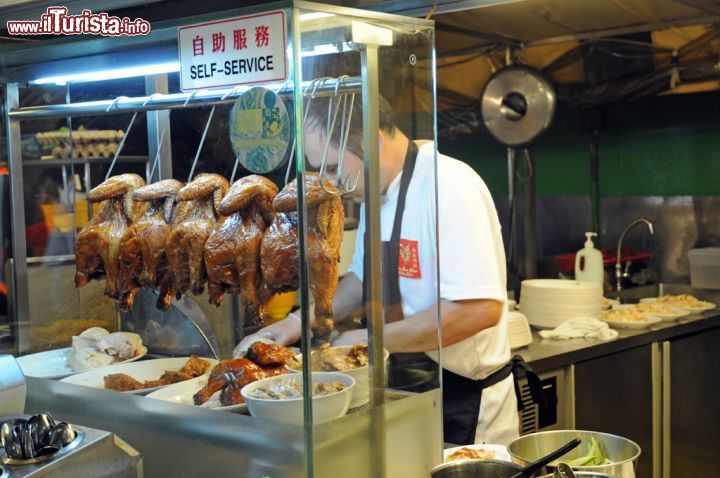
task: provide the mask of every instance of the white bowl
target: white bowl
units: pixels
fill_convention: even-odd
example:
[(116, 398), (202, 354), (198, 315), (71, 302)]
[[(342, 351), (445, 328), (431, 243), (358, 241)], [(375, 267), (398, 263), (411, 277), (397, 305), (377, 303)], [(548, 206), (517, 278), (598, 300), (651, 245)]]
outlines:
[[(266, 388), (273, 382), (288, 380), (302, 384), (302, 374), (286, 374), (263, 379), (250, 383), (242, 388), (241, 393), (247, 404), (250, 414), (255, 417), (293, 425), (303, 425), (303, 398), (289, 399), (264, 399), (252, 397), (249, 393), (259, 388)], [(313, 422), (318, 423), (329, 421), (344, 416), (349, 408), (353, 390), (356, 380), (348, 375), (335, 372), (312, 372), (312, 379), (313, 383), (340, 381), (346, 385), (346, 389), (326, 395), (317, 395), (312, 398)]]
[[(355, 386), (352, 393), (350, 408), (355, 408), (366, 404), (369, 400), (369, 366), (364, 366), (356, 368), (337, 372), (351, 376), (355, 379)], [(346, 356), (354, 346), (339, 346), (330, 348), (335, 349), (341, 349)], [(384, 349), (384, 364), (387, 371), (387, 363), (389, 355), (388, 351)], [(295, 373), (301, 373), (303, 370), (298, 370), (288, 366), (288, 370)], [(300, 358), (303, 356), (299, 353), (296, 357)]]

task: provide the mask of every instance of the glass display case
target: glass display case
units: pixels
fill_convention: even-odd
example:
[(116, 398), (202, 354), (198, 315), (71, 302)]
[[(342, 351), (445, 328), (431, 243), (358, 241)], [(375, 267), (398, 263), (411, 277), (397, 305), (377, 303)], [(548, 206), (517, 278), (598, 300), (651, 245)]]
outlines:
[[(181, 31), (168, 57), (158, 54), (157, 62), (175, 61), (186, 27), (205, 28), (209, 42), (216, 24), (271, 15), (280, 15), (285, 59), (273, 58), (278, 76), (248, 84), (207, 86), (198, 81), (200, 61), (192, 62), (194, 79), (185, 58), (179, 69), (143, 77), (50, 85), (33, 78), (5, 85), (12, 253), (4, 265), (10, 287), (8, 320), (14, 353), (21, 356), (69, 346), (71, 337), (92, 326), (140, 332), (155, 356), (199, 354), (229, 360), (235, 345), (271, 321), (266, 313), (253, 320), (252, 298), (220, 281), (227, 298), (217, 308), (211, 287), (196, 296), (188, 291), (166, 312), (152, 310), (157, 291), (144, 289), (129, 312), (119, 312), (118, 303), (103, 295), (103, 280), (75, 288), (75, 245), (79, 233), (96, 211), (87, 200), (88, 191), (110, 176), (133, 172), (150, 184), (170, 177), (187, 183), (201, 173), (221, 174), (232, 184), (260, 173), (279, 189), (262, 238), (263, 257), (268, 237), (291, 247), (273, 276), (263, 268), (258, 288), (263, 305), (269, 294), (297, 290), (298, 341), (292, 344), (303, 358), (336, 341), (367, 342), (367, 365), (350, 374), (355, 392), (364, 386), (365, 396), (346, 405), (339, 418), (326, 419), (327, 405), (312, 395), (312, 360), (296, 361), (301, 395), (297, 411), (303, 418), (293, 424), (282, 423), (282, 411), (221, 411), (90, 388), (44, 378), (28, 377), (28, 412), (47, 409), (74, 422), (113, 431), (145, 455), (145, 471), (152, 476), (187, 476), (212, 470), (213, 476), (336, 476), (352, 471), (352, 476), (425, 476), (441, 460), (442, 425), (439, 353), (387, 353), (385, 323), (422, 312), (426, 322), (439, 322), (438, 298), (434, 46), (433, 22), (299, 1), (285, 2), (183, 19), (171, 28)], [(408, 196), (403, 217), (413, 216), (421, 232), (398, 234), (395, 212), (404, 177), (422, 176), (423, 190)], [(394, 134), (404, 135), (421, 149), (414, 173), (386, 152)], [(175, 332), (188, 324), (185, 341), (152, 343), (148, 324)], [(84, 131), (122, 131), (109, 146), (76, 140)], [(384, 277), (397, 266), (395, 285), (417, 280), (428, 285), (402, 297)], [(224, 37), (223, 48), (241, 50), (242, 41), (264, 41), (235, 33)], [(420, 267), (419, 255), (435, 258), (434, 267)], [(229, 62), (228, 71), (249, 65)], [(347, 270), (338, 270), (339, 261), (351, 264)], [(46, 237), (38, 243), (34, 226)], [(230, 221), (221, 215), (215, 227)], [(167, 30), (152, 33), (166, 39)], [(206, 251), (203, 271), (209, 269)]]

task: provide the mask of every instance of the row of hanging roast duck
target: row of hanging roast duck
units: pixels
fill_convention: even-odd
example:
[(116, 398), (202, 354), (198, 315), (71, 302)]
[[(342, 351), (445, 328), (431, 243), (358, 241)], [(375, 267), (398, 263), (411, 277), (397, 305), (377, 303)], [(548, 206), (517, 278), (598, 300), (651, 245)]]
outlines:
[[(211, 303), (220, 306), (226, 293), (240, 294), (248, 319), (261, 323), (265, 307), (274, 294), (297, 289), (299, 260), (296, 207), (297, 181), (289, 182), (281, 191), (267, 178), (256, 175), (243, 177), (230, 186), (226, 178), (216, 174), (200, 174), (186, 185), (170, 178), (148, 185), (137, 174), (124, 174), (110, 178), (89, 192), (88, 201), (101, 203), (98, 211), (78, 235), (76, 246), (76, 287), (82, 287), (92, 280), (106, 279), (105, 294), (118, 301), (120, 308), (126, 310), (132, 307), (135, 294), (142, 286), (159, 292), (157, 307), (167, 311), (174, 299), (189, 291), (196, 295), (201, 294), (207, 281)], [(344, 213), (339, 195), (329, 193), (337, 190), (334, 184), (316, 174), (307, 173), (305, 190), (308, 218), (309, 277), (319, 332), (328, 332), (332, 327), (333, 318), (332, 301), (337, 286)]]

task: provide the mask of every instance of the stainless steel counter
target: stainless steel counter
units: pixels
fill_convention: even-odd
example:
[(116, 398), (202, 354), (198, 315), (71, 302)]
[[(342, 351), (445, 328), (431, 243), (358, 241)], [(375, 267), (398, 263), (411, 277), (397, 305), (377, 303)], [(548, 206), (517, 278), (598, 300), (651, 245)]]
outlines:
[(528, 346), (514, 350), (512, 354), (519, 354), (531, 365), (536, 372), (542, 372), (555, 369), (601, 356), (626, 350), (651, 343), (696, 333), (720, 327), (720, 308), (709, 311), (684, 317), (674, 322), (662, 322), (648, 329), (636, 330), (618, 330), (619, 334), (618, 338), (610, 341), (603, 341), (592, 339), (572, 339), (566, 340), (544, 339), (540, 337), (537, 331), (533, 328), (533, 342)]

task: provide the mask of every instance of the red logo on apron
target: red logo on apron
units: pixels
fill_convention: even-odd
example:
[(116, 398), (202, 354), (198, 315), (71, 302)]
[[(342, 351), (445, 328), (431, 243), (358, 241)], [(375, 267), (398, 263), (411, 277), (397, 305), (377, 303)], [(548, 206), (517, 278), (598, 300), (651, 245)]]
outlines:
[(413, 279), (421, 279), (421, 274), (419, 260), (418, 245), (418, 241), (404, 239), (400, 239), (399, 249), (398, 272), (398, 276)]

